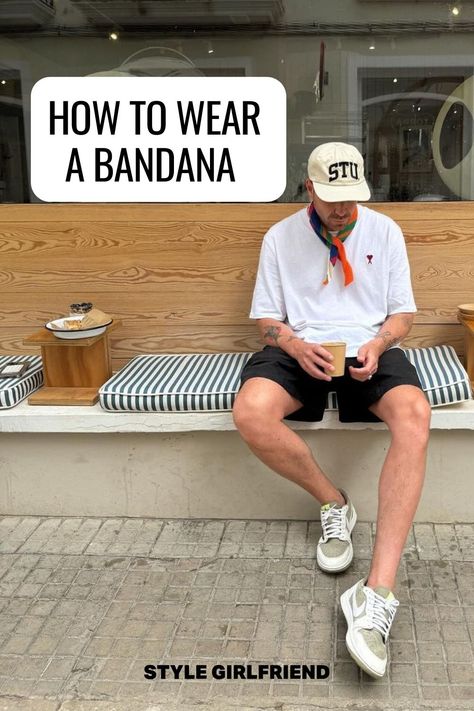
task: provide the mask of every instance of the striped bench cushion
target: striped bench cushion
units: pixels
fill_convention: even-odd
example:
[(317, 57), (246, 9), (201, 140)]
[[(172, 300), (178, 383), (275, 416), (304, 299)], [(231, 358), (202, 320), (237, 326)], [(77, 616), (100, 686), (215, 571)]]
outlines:
[(253, 353), (229, 353), (225, 354), (161, 355), (136, 356), (127, 365), (104, 384), (99, 391), (100, 404), (105, 410), (136, 411), (203, 411), (230, 410), (239, 386), (241, 370)]
[(23, 400), (43, 384), (43, 373), (41, 357), (28, 355), (0, 355), (0, 367), (11, 361), (20, 362), (29, 362), (30, 366), (26, 372), (21, 377), (5, 378), (0, 378), (0, 409), (4, 409), (11, 408)]
[[(99, 389), (100, 405), (104, 410), (123, 411), (175, 412), (180, 411), (208, 411), (231, 410), (239, 386), (241, 370), (252, 353), (228, 353), (224, 354), (161, 355), (145, 355), (135, 357)], [(432, 406), (436, 406), (470, 399), (469, 380), (453, 348), (448, 345), (428, 348), (404, 350), (407, 356), (417, 369), (423, 387)], [(335, 393), (328, 393), (328, 409), (337, 410), (337, 399)]]
[(430, 347), (414, 349), (404, 349), (405, 354), (410, 362), (415, 366), (423, 389), (432, 407), (456, 403), (471, 399), (472, 395), (469, 377), (461, 363), (453, 347), (448, 345)]

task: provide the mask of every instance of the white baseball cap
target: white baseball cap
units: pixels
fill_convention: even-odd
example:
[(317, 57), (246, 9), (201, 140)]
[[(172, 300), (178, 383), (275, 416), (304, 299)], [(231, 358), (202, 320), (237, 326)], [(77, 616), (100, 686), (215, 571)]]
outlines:
[(366, 201), (370, 199), (370, 191), (364, 176), (364, 161), (362, 156), (355, 146), (340, 142), (331, 142), (322, 144), (314, 149), (308, 158), (308, 175), (313, 184), (316, 194), (321, 200), (329, 202), (356, 201)]

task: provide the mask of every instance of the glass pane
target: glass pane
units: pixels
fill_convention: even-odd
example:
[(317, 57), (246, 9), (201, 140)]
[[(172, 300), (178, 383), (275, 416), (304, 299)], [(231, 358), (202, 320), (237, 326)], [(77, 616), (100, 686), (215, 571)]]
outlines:
[(363, 152), (374, 201), (393, 201), (474, 199), (474, 153), (472, 149), (474, 104), (474, 59), (472, 37), (474, 26), (474, 4), (455, 5), (443, 2), (392, 2), (388, 0), (343, 0), (331, 3), (308, 0), (147, 0), (55, 0), (18, 0), (0, 5), (0, 202), (37, 201), (29, 187), (29, 98), (32, 85), (42, 77), (108, 74), (143, 76), (180, 75), (233, 76), (270, 76), (282, 81), (288, 96), (288, 122), (287, 187), (279, 201), (305, 201), (306, 159), (314, 146), (332, 140), (352, 142)]
[[(434, 160), (432, 148), (433, 130), (438, 115), (447, 97), (464, 82), (472, 70), (467, 69), (462, 73), (447, 77), (449, 70), (427, 71), (422, 67), (411, 70), (397, 68), (378, 72), (363, 70), (361, 74), (363, 117), (365, 132), (367, 163), (367, 175), (372, 186), (373, 198), (380, 201), (433, 200), (459, 199), (457, 195), (443, 182)], [(463, 106), (457, 103), (450, 108), (441, 128), (440, 147), (444, 167), (453, 167), (461, 162), (467, 153), (467, 144), (472, 134), (472, 118), (468, 110), (464, 112)]]

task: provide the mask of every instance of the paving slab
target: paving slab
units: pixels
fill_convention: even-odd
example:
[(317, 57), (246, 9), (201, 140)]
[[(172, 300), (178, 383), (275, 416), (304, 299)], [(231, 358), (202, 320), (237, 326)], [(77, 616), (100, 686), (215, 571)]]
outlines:
[[(374, 525), (358, 522), (354, 537), (355, 558), (349, 570), (335, 577), (321, 573), (315, 562), (315, 548), (321, 528), (315, 521), (243, 521), (0, 517), (0, 711), (193, 711), (277, 709), (281, 711), (315, 711), (319, 709), (383, 711), (408, 710), (457, 711), (474, 709), (474, 525), (416, 523), (410, 532), (398, 577), (399, 610), (392, 630), (389, 649), (391, 661), (386, 678), (372, 680), (354, 665), (345, 646), (345, 623), (338, 604), (340, 594), (367, 573), (374, 536)], [(241, 678), (260, 665), (328, 666), (328, 679), (290, 678)], [(145, 679), (145, 666), (168, 665), (163, 678)]]

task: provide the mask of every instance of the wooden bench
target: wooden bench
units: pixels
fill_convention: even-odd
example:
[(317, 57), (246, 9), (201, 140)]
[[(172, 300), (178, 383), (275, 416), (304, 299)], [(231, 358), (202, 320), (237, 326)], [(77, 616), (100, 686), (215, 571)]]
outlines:
[[(270, 225), (301, 208), (301, 204), (189, 205), (39, 205), (0, 205), (0, 297), (2, 305), (0, 324), (0, 349), (1, 353), (38, 352), (23, 345), (23, 339), (45, 322), (66, 312), (70, 303), (88, 300), (123, 322), (112, 336), (113, 369), (117, 370), (137, 354), (252, 351), (261, 348), (255, 324), (247, 319), (262, 238)], [(179, 461), (179, 487), (173, 473), (162, 486), (163, 504), (170, 515), (239, 515), (239, 493), (234, 498), (235, 508), (227, 509), (222, 499), (209, 508), (186, 491), (190, 480), (202, 491), (202, 483), (195, 479), (193, 456), (203, 461), (215, 445), (218, 430), (221, 450), (210, 468), (222, 461), (231, 472), (239, 471), (239, 458), (251, 472), (262, 471), (246, 454), (234, 431), (230, 413), (105, 413), (97, 405), (92, 408), (31, 407), (24, 403), (0, 414), (3, 450), (18, 458), (17, 436), (30, 437), (33, 446), (22, 453), (22, 469), (38, 467), (37, 449), (46, 454), (51, 448), (65, 458), (86, 437), (88, 447), (103, 447), (95, 461), (103, 474), (104, 500), (109, 500), (108, 481), (121, 492), (105, 514), (151, 515), (149, 490), (154, 491), (152, 463), (147, 460), (147, 483), (131, 496), (129, 482), (113, 479), (107, 468), (113, 439), (114, 454), (109, 468), (118, 466), (114, 455), (125, 451), (154, 451), (152, 444), (141, 439), (144, 433), (153, 433), (160, 438), (161, 463), (175, 473), (185, 434), (187, 458)], [(394, 218), (401, 225), (406, 238), (418, 311), (413, 329), (403, 345), (415, 347), (446, 343), (453, 345), (474, 378), (474, 331), (458, 323), (456, 305), (472, 301), (472, 255), (474, 251), (474, 217), (469, 203), (402, 203), (370, 206)], [(44, 480), (56, 481), (59, 475), (82, 491), (53, 504), (47, 492), (33, 501), (31, 478), (20, 487), (13, 479), (5, 485), (9, 512), (58, 513), (104, 515), (104, 510), (86, 491), (88, 482), (95, 496), (94, 486), (78, 457), (77, 466), (61, 474), (42, 469)], [(342, 436), (358, 436), (357, 444), (378, 458), (363, 430), (384, 430), (384, 424), (339, 424), (336, 413), (327, 413), (322, 423), (293, 423), (312, 437), (310, 430), (326, 431), (328, 453), (342, 430), (355, 430)], [(452, 428), (460, 432), (474, 429), (473, 401), (433, 411), (433, 429), (439, 430), (440, 446), (447, 452), (443, 432)], [(287, 508), (251, 506), (248, 495), (241, 516), (299, 515), (304, 519), (308, 503), (295, 494)], [(180, 489), (186, 505), (180, 508), (167, 490)], [(273, 491), (287, 495), (286, 483), (277, 483)], [(462, 441), (451, 439), (452, 446), (463, 449)], [(432, 520), (443, 520), (438, 506)], [(192, 449), (199, 435), (199, 452)], [(117, 443), (116, 434), (127, 435)]]

